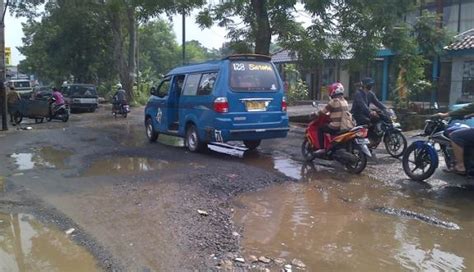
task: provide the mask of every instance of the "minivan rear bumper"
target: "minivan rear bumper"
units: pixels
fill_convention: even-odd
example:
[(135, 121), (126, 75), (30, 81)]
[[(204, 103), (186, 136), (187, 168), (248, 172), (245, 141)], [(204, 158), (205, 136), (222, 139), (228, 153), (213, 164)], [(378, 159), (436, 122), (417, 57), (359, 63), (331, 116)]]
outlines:
[(277, 138), (283, 138), (287, 136), (289, 130), (288, 119), (283, 117), (280, 122), (270, 122), (250, 124), (243, 124), (228, 126), (225, 129), (223, 126), (217, 127), (207, 128), (207, 133), (206, 137), (210, 142), (214, 141), (221, 142), (234, 141), (255, 140), (259, 140)]

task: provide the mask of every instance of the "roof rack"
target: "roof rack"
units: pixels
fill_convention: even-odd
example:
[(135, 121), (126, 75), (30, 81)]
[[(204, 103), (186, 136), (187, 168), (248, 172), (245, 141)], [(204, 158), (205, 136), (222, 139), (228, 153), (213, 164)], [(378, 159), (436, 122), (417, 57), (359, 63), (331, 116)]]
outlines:
[(258, 54), (234, 54), (236, 55), (231, 55), (224, 58), (222, 59), (225, 60), (264, 60), (269, 61), (271, 60), (271, 56)]

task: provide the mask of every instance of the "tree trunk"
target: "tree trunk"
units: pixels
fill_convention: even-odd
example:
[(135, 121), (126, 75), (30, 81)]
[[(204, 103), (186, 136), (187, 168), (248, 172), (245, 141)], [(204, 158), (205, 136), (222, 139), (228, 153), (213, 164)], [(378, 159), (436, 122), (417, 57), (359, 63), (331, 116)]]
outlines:
[[(121, 11), (111, 11), (110, 14), (112, 28), (114, 43), (114, 48), (115, 64), (119, 72), (120, 82), (122, 83), (123, 87), (127, 94), (127, 98), (130, 102), (134, 97), (133, 87), (136, 75), (136, 38), (137, 32), (136, 23), (135, 8), (127, 6), (125, 9), (126, 14), (122, 14)], [(127, 22), (126, 28), (123, 27), (122, 22), (122, 15), (125, 15)], [(125, 36), (128, 36), (128, 48), (126, 47)], [(126, 29), (128, 33), (124, 33), (124, 29)]]
[(270, 55), (271, 31), (267, 7), (267, 0), (251, 0), (251, 4), (254, 10), (256, 18), (255, 43), (255, 53), (257, 54)]
[(134, 92), (133, 87), (135, 82), (136, 74), (136, 68), (137, 34), (137, 28), (135, 10), (136, 9), (132, 6), (127, 7), (128, 29), (129, 46), (128, 51), (128, 63), (127, 70), (128, 74), (126, 78), (123, 82), (124, 88), (126, 90), (130, 100), (134, 97)]

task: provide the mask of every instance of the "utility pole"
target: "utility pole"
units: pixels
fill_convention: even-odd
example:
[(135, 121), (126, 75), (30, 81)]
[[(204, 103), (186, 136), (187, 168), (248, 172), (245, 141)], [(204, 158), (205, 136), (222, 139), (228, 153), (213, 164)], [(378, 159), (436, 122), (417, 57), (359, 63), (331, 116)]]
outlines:
[(1, 107), (2, 109), (2, 130), (8, 130), (7, 115), (7, 97), (5, 85), (6, 72), (5, 63), (5, 32), (4, 34), (5, 27), (4, 20), (6, 8), (4, 4), (3, 0), (0, 0), (1, 21), (0, 22), (0, 91), (2, 98), (2, 103)]
[(182, 15), (182, 57), (183, 65), (187, 64), (186, 63), (185, 46), (185, 17), (186, 17), (184, 9), (183, 8)]

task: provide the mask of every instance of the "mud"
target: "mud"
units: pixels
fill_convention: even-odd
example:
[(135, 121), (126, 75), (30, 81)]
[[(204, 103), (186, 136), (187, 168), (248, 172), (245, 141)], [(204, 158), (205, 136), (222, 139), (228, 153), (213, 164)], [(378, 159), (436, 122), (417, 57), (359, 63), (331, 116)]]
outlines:
[[(241, 243), (244, 257), (255, 256), (266, 256), (272, 259), (283, 258), (287, 264), (296, 258), (303, 261), (309, 271), (326, 271), (423, 270), (471, 270), (474, 266), (474, 260), (469, 252), (473, 249), (474, 242), (471, 231), (474, 227), (471, 214), (474, 204), (468, 196), (469, 192), (444, 188), (426, 192), (423, 188), (408, 186), (401, 190), (397, 189), (363, 176), (348, 176), (333, 169), (320, 169), (307, 167), (298, 183), (289, 183), (271, 186), (267, 189), (238, 196), (234, 203), (235, 213), (233, 219), (243, 230)], [(397, 207), (380, 210), (371, 208), (378, 205)], [(275, 265), (273, 261), (268, 267), (274, 269)]]
[(96, 260), (91, 254), (71, 241), (65, 233), (59, 231), (55, 228), (46, 226), (37, 221), (32, 215), (26, 214), (12, 214), (0, 213), (0, 270), (5, 271), (97, 271), (101, 271), (96, 265)]

